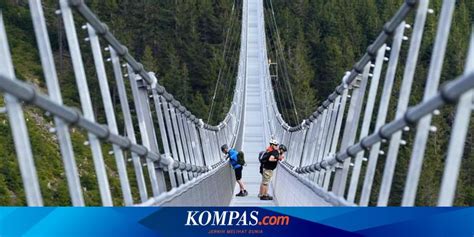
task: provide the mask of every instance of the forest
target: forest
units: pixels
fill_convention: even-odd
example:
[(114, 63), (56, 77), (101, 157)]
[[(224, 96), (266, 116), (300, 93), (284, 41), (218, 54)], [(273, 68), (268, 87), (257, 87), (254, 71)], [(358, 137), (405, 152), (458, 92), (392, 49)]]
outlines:
[[(194, 114), (210, 124), (218, 124), (224, 117), (231, 103), (239, 59), (242, 0), (141, 0), (137, 1), (121, 0), (86, 0), (87, 4), (110, 29), (113, 33), (148, 70), (156, 73), (160, 83)], [(341, 82), (342, 77), (363, 54), (368, 46), (403, 2), (402, 0), (360, 0), (354, 1), (332, 0), (264, 0), (269, 60), (274, 63), (271, 67), (276, 98), (283, 117), (290, 125), (296, 125), (309, 116)], [(26, 116), (36, 163), (46, 205), (69, 205), (68, 191), (58, 146), (53, 135), (48, 132), (52, 125), (52, 119), (38, 109), (27, 106)], [(35, 84), (39, 90), (46, 91), (27, 0), (0, 0), (0, 6), (6, 26), (17, 78)], [(449, 135), (454, 114), (452, 107), (447, 107), (434, 120), (439, 132), (431, 134), (420, 184), (417, 205), (436, 205), (438, 190), (429, 188), (440, 184), (447, 145), (444, 138)], [(55, 12), (58, 8), (58, 0), (44, 0), (43, 4), (65, 105), (80, 107), (79, 100), (62, 20)], [(474, 19), (474, 0), (458, 0), (442, 75), (442, 82), (453, 79), (463, 72), (469, 33)], [(8, 120), (4, 114), (0, 114), (0, 157), (5, 159), (0, 164), (0, 205), (26, 205), (25, 199)], [(89, 147), (83, 145), (88, 136), (83, 131), (73, 130), (72, 137), (87, 205), (100, 205), (100, 198)], [(433, 17), (428, 17), (410, 105), (421, 102), (436, 30), (436, 21), (442, 1), (434, 0), (429, 4), (434, 11)], [(473, 117), (468, 136), (455, 205), (474, 205), (474, 121)], [(390, 205), (399, 205), (411, 151), (411, 147), (407, 146), (400, 150)], [(104, 154), (115, 204), (120, 206), (121, 200), (120, 187), (114, 161), (111, 155)], [(97, 80), (89, 80), (95, 111), (102, 111)], [(404, 68), (399, 66), (393, 96), (397, 96)], [(394, 118), (396, 103), (390, 103), (388, 121)], [(92, 56), (84, 55), (85, 65), (93, 65)], [(87, 78), (96, 78), (94, 70), (87, 70)], [(401, 56), (401, 62), (406, 57), (407, 43)], [(137, 186), (132, 186), (133, 197), (137, 197)], [(376, 175), (375, 184), (380, 183), (381, 173)], [(376, 201), (376, 191), (371, 197), (371, 205)], [(410, 134), (405, 140), (412, 141), (415, 134)], [(105, 122), (105, 117), (97, 117), (98, 122)], [(383, 170), (383, 159), (377, 170)], [(88, 47), (87, 42), (81, 42), (81, 47)], [(113, 100), (119, 107), (117, 94)], [(80, 37), (84, 38), (86, 33), (79, 31)], [(412, 14), (406, 22), (413, 22)], [(0, 107), (3, 103), (3, 95), (0, 99)], [(131, 174), (131, 183), (136, 183)]]

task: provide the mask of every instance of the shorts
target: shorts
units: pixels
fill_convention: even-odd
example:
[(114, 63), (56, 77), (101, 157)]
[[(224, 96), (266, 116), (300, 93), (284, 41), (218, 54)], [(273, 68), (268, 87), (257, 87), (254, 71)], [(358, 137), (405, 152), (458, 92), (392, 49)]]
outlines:
[(262, 179), (262, 185), (267, 186), (270, 182), (273, 174), (273, 170), (263, 168)]
[(234, 168), (235, 176), (237, 181), (241, 180), (242, 176), (242, 169), (244, 168), (240, 167), (235, 169)]

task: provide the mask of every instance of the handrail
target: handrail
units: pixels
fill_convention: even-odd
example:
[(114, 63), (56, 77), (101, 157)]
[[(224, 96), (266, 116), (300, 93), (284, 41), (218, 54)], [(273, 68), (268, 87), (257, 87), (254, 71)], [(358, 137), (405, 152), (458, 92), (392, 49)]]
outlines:
[(12, 80), (0, 74), (0, 90), (14, 96), (27, 103), (35, 105), (51, 113), (51, 114), (59, 117), (71, 125), (76, 125), (81, 128), (96, 135), (100, 138), (111, 143), (119, 146), (124, 149), (129, 150), (139, 155), (160, 163), (162, 167), (168, 167), (171, 165), (175, 169), (204, 173), (210, 170), (209, 167), (203, 166), (198, 166), (177, 161), (149, 150), (145, 146), (131, 142), (129, 138), (117, 134), (111, 133), (108, 127), (104, 125), (90, 121), (83, 116), (74, 108), (61, 105), (53, 101), (45, 95), (35, 90), (34, 86), (28, 84), (17, 79)]
[(326, 160), (311, 165), (295, 168), (296, 173), (310, 173), (315, 171), (326, 170), (331, 166), (337, 163), (341, 163), (348, 158), (354, 158), (360, 152), (364, 150), (369, 150), (371, 146), (377, 143), (390, 138), (395, 133), (402, 130), (407, 126), (411, 126), (417, 123), (420, 119), (447, 104), (455, 104), (462, 95), (473, 88), (474, 88), (474, 73), (469, 73), (471, 74), (461, 76), (456, 79), (445, 84), (437, 94), (427, 101), (419, 104), (408, 109), (404, 116), (382, 126), (379, 130), (364, 138), (359, 142), (349, 147), (344, 151), (340, 152)]

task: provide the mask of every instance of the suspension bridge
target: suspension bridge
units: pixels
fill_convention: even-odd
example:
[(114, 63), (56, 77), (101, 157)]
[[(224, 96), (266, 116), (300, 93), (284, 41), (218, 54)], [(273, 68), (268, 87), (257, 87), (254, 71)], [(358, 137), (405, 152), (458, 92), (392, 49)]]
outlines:
[[(456, 1), (443, 1), (437, 22), (435, 37), (422, 102), (408, 107), (426, 21), (430, 17), (429, 0), (406, 0), (387, 23), (365, 53), (342, 78), (342, 82), (314, 112), (297, 126), (290, 126), (283, 120), (276, 103), (269, 70), (265, 30), (264, 8), (262, 0), (243, 1), (240, 55), (232, 104), (224, 120), (215, 126), (205, 123), (194, 115), (161, 86), (154, 73), (146, 70), (114, 36), (105, 24), (80, 0), (60, 0), (59, 13), (63, 20), (81, 106), (80, 110), (64, 105), (41, 1), (29, 0), (30, 11), (47, 89), (47, 94), (16, 78), (4, 22), (0, 14), (0, 88), (5, 98), (5, 107), (1, 112), (8, 115), (28, 206), (40, 206), (44, 205), (24, 113), (25, 103), (39, 108), (54, 116), (54, 131), (59, 145), (72, 206), (84, 206), (85, 202), (70, 132), (70, 127), (77, 127), (88, 133), (86, 145), (90, 147), (102, 205), (114, 206), (104, 159), (104, 144), (111, 145), (117, 168), (124, 205), (151, 206), (255, 206), (273, 205), (288, 206), (367, 206), (374, 197), (374, 188), (379, 189), (372, 205), (385, 206), (389, 203), (400, 146), (412, 146), (401, 205), (406, 207), (415, 205), (429, 135), (437, 129), (432, 124), (432, 116), (438, 116), (442, 107), (449, 105), (454, 107), (452, 127), (448, 140), (441, 185), (437, 199), (439, 206), (452, 206), (474, 102), (474, 37), (471, 36), (464, 73), (442, 85), (440, 79)], [(265, 148), (270, 137), (288, 146), (286, 159), (280, 162), (270, 185), (274, 201), (261, 201), (257, 197), (261, 177), (258, 171), (258, 153)], [(83, 61), (84, 52), (76, 28), (79, 24), (87, 33), (103, 104), (107, 124), (97, 124), (88, 84)], [(244, 168), (243, 179), (249, 193), (247, 197), (234, 197), (237, 191), (233, 170), (220, 151), (220, 146), (225, 143), (245, 152), (247, 164)], [(120, 110), (113, 109), (110, 85), (114, 81), (120, 102)], [(129, 169), (133, 172), (138, 187), (139, 203), (132, 195)], [(395, 119), (387, 122), (389, 103), (397, 103)], [(394, 95), (397, 71), (403, 63), (399, 94)], [(117, 123), (118, 116), (124, 119), (125, 130), (120, 135)], [(105, 63), (112, 63), (113, 77), (107, 76)], [(413, 133), (414, 140), (410, 143), (403, 139), (406, 133)], [(381, 184), (374, 184), (375, 173), (382, 173)], [(409, 49), (405, 58), (400, 57), (403, 46)]]

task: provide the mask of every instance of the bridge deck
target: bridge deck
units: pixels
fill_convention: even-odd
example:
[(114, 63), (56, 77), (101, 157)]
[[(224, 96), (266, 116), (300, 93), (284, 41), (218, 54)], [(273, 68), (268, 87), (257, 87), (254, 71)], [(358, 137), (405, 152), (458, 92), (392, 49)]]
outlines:
[[(275, 201), (262, 201), (257, 197), (261, 180), (261, 176), (259, 170), (258, 153), (265, 148), (267, 138), (265, 128), (264, 121), (267, 121), (264, 107), (265, 102), (262, 65), (261, 60), (267, 60), (263, 58), (262, 49), (263, 45), (259, 45), (262, 36), (258, 29), (259, 19), (258, 14), (261, 14), (263, 5), (260, 1), (248, 1), (248, 10), (247, 34), (246, 76), (245, 95), (245, 114), (242, 149), (246, 155), (247, 166), (244, 167), (242, 180), (246, 184), (246, 188), (250, 194), (246, 197), (236, 197), (232, 200), (231, 205), (242, 206), (255, 206), (276, 205)], [(236, 193), (240, 190), (237, 185)]]
[[(277, 204), (275, 200), (271, 201), (263, 201), (258, 198), (258, 194), (261, 180), (261, 176), (259, 173), (259, 165), (258, 160), (257, 162), (253, 161), (252, 163), (248, 163), (244, 168), (243, 173), (243, 177), (242, 179), (244, 182), (249, 195), (245, 197), (234, 197), (229, 206), (276, 206)], [(236, 185), (234, 195), (239, 192), (239, 187), (240, 186)], [(269, 194), (272, 194), (271, 189)], [(256, 156), (254, 160), (258, 159), (256, 158)]]

